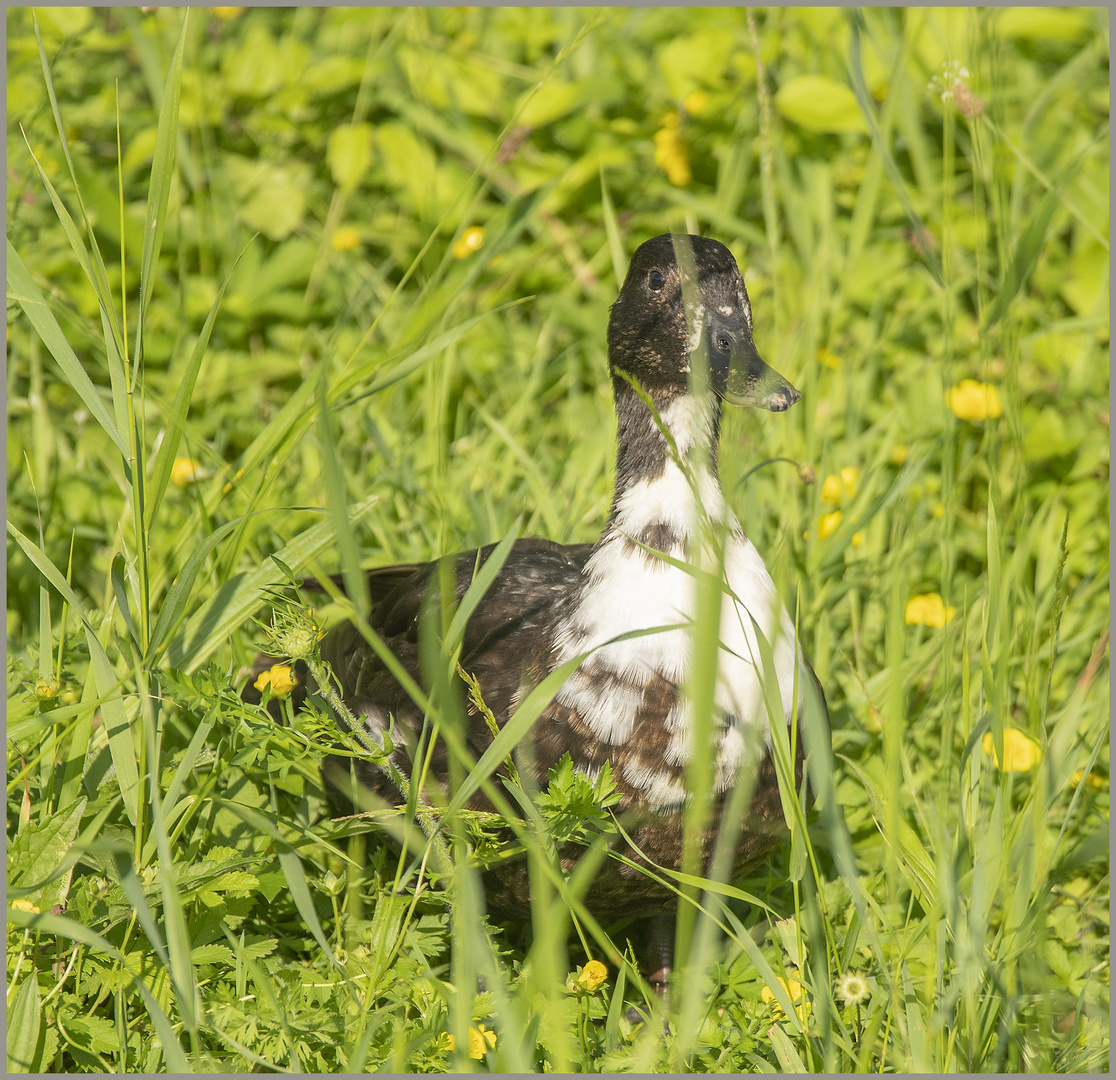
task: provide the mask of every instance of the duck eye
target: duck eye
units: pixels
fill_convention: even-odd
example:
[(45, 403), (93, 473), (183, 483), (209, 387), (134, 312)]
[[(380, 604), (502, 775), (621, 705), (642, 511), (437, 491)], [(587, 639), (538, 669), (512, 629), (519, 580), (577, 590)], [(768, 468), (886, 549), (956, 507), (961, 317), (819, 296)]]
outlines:
[(664, 276), (657, 270), (652, 270), (649, 275), (648, 283), (652, 291), (661, 291), (665, 283)]
[(727, 337), (723, 335), (718, 335), (716, 342), (716, 346), (721, 353), (728, 354), (731, 350), (731, 343)]

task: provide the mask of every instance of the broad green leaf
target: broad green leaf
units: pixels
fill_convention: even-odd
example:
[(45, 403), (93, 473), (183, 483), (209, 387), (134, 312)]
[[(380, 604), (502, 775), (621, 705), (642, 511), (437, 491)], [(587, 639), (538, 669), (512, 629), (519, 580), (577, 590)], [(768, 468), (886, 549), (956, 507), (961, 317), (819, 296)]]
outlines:
[(54, 6), (36, 8), (35, 13), (43, 32), (56, 42), (77, 36), (89, 27), (92, 21), (93, 9), (87, 6)]
[(1075, 40), (1088, 30), (1090, 21), (1090, 11), (1087, 7), (1008, 7), (1000, 10), (992, 22), (996, 35), (1003, 38), (1023, 39), (1039, 43)]
[(37, 1060), (37, 1052), (40, 1030), (40, 1000), (37, 970), (33, 964), (20, 985), (7, 1018), (7, 1069), (13, 1073), (41, 1072), (43, 1063)]
[(370, 124), (361, 122), (340, 125), (330, 132), (327, 142), (326, 159), (335, 183), (344, 192), (348, 193), (355, 189), (367, 173), (372, 162), (373, 140), (373, 130)]
[(524, 91), (513, 109), (516, 124), (534, 129), (547, 126), (571, 112), (581, 100), (582, 86), (577, 82), (568, 82), (552, 77), (538, 87)]
[[(58, 811), (41, 823), (29, 823), (10, 844), (9, 850), (15, 859), (14, 865), (9, 865), (9, 885), (21, 889), (45, 881), (54, 874), (76, 838), (87, 801), (83, 796), (77, 803)], [(48, 883), (39, 895), (27, 897), (39, 910), (48, 910), (61, 899), (59, 888)]]
[(241, 205), (238, 215), (245, 225), (274, 241), (285, 240), (303, 222), (306, 210), (306, 182), (303, 176), (303, 170), (296, 167), (273, 166), (248, 200)]
[(811, 131), (822, 133), (867, 133), (867, 127), (854, 94), (848, 85), (821, 75), (799, 75), (791, 78), (781, 85), (775, 96), (776, 107), (783, 117)]

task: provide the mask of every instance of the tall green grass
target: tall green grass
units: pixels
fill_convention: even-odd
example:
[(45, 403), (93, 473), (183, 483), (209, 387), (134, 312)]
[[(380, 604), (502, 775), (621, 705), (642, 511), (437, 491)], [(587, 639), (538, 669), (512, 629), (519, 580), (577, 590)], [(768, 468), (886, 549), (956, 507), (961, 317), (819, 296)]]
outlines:
[[(42, 1070), (332, 1069), (1093, 1071), (1108, 1067), (1107, 421), (1107, 13), (1100, 9), (841, 11), (313, 10), (177, 11), (9, 11), (8, 1067)], [(485, 581), (427, 623), (425, 716), (455, 763), (446, 807), (407, 806), (330, 819), (318, 767), (339, 736), (324, 707), (275, 723), (237, 696), (271, 606), (290, 610), (292, 577), (345, 573), (318, 618), (362, 618), (359, 566), (420, 559), (529, 533), (572, 542), (595, 538), (607, 513), (613, 438), (603, 331), (629, 253), (646, 236), (689, 228), (729, 243), (746, 271), (761, 352), (805, 393), (787, 416), (726, 414), (720, 459), (726, 495), (779, 583), (829, 699), (834, 751), (810, 761), (817, 806), (808, 815), (780, 769), (791, 842), (746, 881), (663, 874), (680, 895), (678, 980), (665, 1007), (642, 984), (622, 927), (599, 927), (579, 903), (608, 836), (601, 792), (578, 791), (588, 852), (572, 876), (556, 869), (573, 788), (494, 779), (565, 674), (539, 685), (478, 764), (463, 749), (464, 690), (455, 674), (463, 624)], [(538, 899), (519, 929), (485, 922), (478, 869), (495, 854), (494, 822), (462, 809), (480, 785), (510, 811)], [(1003, 416), (967, 420), (947, 406), (947, 393), (969, 377), (997, 387)], [(653, 161), (656, 144), (686, 154), (693, 180), (675, 187)], [(935, 592), (954, 615), (920, 626), (909, 600)], [(1002, 771), (1023, 732), (1032, 767)], [(479, 224), (484, 245), (460, 259), (453, 246)], [(577, 980), (590, 958), (610, 969), (602, 986)], [(695, 675), (694, 698), (711, 689), (712, 667)], [(709, 588), (701, 635), (721, 598)]]

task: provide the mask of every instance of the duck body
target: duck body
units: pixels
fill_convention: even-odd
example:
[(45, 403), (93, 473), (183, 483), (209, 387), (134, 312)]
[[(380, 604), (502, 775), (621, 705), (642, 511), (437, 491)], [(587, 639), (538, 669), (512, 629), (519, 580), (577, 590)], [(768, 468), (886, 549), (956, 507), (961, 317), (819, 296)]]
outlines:
[[(751, 312), (741, 275), (729, 251), (714, 240), (688, 237), (692, 260), (677, 258), (670, 235), (648, 241), (637, 251), (610, 320), (609, 351), (618, 420), (616, 484), (609, 520), (596, 544), (569, 545), (529, 538), (517, 541), (466, 627), (460, 662), (477, 679), (485, 703), (503, 727), (530, 689), (561, 664), (588, 653), (538, 719), (528, 737), (536, 782), (545, 789), (547, 773), (568, 752), (576, 768), (594, 778), (608, 761), (622, 800), (614, 808), (632, 842), (617, 845), (632, 864), (608, 859), (585, 895), (586, 906), (600, 919), (668, 912), (676, 903), (674, 895), (634, 867), (649, 863), (672, 870), (682, 867), (686, 767), (696, 751), (712, 755), (713, 804), (703, 845), (703, 864), (708, 866), (725, 802), (742, 777), (754, 784), (750, 807), (740, 827), (735, 862), (738, 873), (761, 862), (785, 839), (786, 831), (773, 761), (758, 631), (770, 645), (784, 723), (804, 707), (806, 687), (818, 685), (795, 639), (794, 628), (760, 557), (725, 501), (716, 474), (721, 399), (780, 412), (798, 400), (798, 392), (762, 363), (751, 340)], [(409, 776), (423, 715), (353, 625), (330, 632), (321, 647), (352, 713), (378, 738), (393, 722), (394, 762)], [(724, 537), (724, 584), (712, 743), (696, 749), (685, 686), (691, 669), (696, 567), (711, 529), (700, 526), (701, 516)], [(372, 570), (373, 625), (411, 676), (420, 681), (419, 620), (437, 563)], [(512, 863), (486, 873), (488, 908), (499, 917), (523, 917), (531, 900), (526, 865)], [(458, 600), (493, 549), (492, 545), (454, 557)], [(399, 793), (372, 764), (360, 762), (355, 778), (388, 802), (400, 802)], [(493, 740), (484, 718), (471, 712), (466, 742), (477, 758)], [(711, 392), (695, 392), (690, 361), (698, 349), (706, 349)], [(339, 789), (349, 781), (349, 760), (329, 759), (324, 774)], [(442, 747), (430, 762), (433, 776), (444, 783), (448, 764)], [(700, 301), (689, 313), (681, 298), (687, 273)], [(803, 781), (804, 745), (796, 738), (795, 786)], [(568, 869), (580, 852), (560, 852)], [(470, 805), (491, 809), (480, 792)]]

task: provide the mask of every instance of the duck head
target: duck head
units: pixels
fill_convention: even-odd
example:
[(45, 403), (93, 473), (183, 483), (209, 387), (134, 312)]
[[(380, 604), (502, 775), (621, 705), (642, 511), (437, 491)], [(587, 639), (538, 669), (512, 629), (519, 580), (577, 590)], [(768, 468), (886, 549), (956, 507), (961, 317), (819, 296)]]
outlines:
[[(800, 392), (761, 358), (753, 342), (751, 308), (741, 273), (728, 248), (711, 238), (665, 234), (642, 243), (633, 256), (620, 295), (611, 308), (608, 335), (610, 365), (615, 383), (621, 370), (639, 381), (650, 394), (670, 397), (689, 391), (692, 372), (706, 370), (711, 388), (719, 398), (732, 404), (757, 407), (777, 412), (786, 410), (801, 398)], [(703, 350), (707, 361), (702, 363), (698, 354)]]

